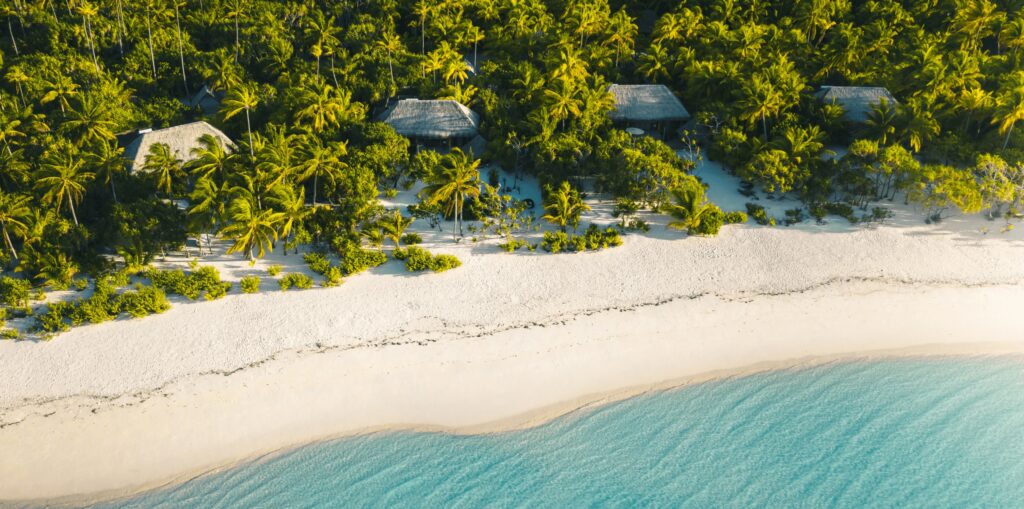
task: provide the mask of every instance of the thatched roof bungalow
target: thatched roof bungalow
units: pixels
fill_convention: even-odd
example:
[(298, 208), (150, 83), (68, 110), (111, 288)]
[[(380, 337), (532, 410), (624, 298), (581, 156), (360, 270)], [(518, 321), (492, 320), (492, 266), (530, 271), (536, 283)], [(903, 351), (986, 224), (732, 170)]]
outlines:
[(460, 144), (467, 142), (477, 135), (480, 121), (478, 115), (467, 107), (454, 100), (434, 100), (402, 99), (387, 109), (379, 116), (377, 120), (387, 123), (400, 134), (415, 140), (438, 141)]
[(203, 120), (191, 123), (179, 125), (157, 130), (147, 129), (140, 130), (134, 138), (126, 146), (124, 154), (128, 162), (128, 171), (136, 171), (141, 169), (152, 145), (160, 143), (168, 145), (175, 157), (185, 162), (191, 161), (193, 157), (191, 153), (192, 149), (199, 147), (199, 139), (204, 135), (208, 134), (220, 139), (226, 148), (231, 146), (233, 142), (223, 132)]
[(214, 92), (205, 84), (197, 93), (190, 97), (180, 100), (186, 107), (193, 108), (197, 108), (206, 115), (210, 115), (214, 114), (220, 109), (221, 101), (224, 96), (224, 92)]
[(822, 86), (815, 96), (822, 102), (840, 105), (844, 111), (844, 118), (850, 122), (861, 123), (866, 121), (871, 110), (875, 105), (880, 104), (883, 100), (892, 105), (898, 104), (894, 96), (884, 87), (838, 86)]
[(677, 128), (690, 119), (690, 114), (677, 97), (664, 85), (651, 84), (633, 85), (625, 85), (613, 84), (608, 89), (615, 101), (615, 106), (609, 115), (612, 121), (623, 126), (640, 128), (650, 131), (659, 132), (665, 135), (669, 130)]

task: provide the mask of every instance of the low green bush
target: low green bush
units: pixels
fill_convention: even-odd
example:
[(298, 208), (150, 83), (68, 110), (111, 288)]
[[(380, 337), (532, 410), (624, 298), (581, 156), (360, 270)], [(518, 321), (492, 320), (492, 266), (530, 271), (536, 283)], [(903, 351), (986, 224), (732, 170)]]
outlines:
[(713, 204), (710, 209), (705, 212), (700, 221), (695, 226), (688, 229), (688, 233), (696, 235), (713, 236), (718, 234), (721, 228), (725, 223), (725, 214), (721, 209)]
[(765, 208), (760, 205), (752, 203), (746, 203), (745, 205), (749, 216), (753, 218), (755, 222), (761, 225), (773, 226), (776, 224), (775, 219), (768, 216)]
[(334, 266), (329, 266), (326, 271), (322, 274), (324, 277), (324, 287), (332, 287), (340, 285), (343, 281), (343, 275), (340, 267)]
[(191, 300), (195, 300), (202, 296), (207, 300), (213, 300), (224, 296), (230, 288), (230, 283), (222, 282), (218, 270), (211, 266), (194, 266), (194, 270), (187, 274), (180, 270), (162, 270), (150, 268), (145, 274), (154, 286), (163, 290), (168, 293), (181, 295)]
[(16, 340), (20, 339), (20, 332), (15, 329), (6, 328), (0, 331), (0, 338), (8, 340)]
[(280, 265), (275, 264), (268, 267), (267, 272), (269, 276), (274, 277), (278, 276), (284, 268)]
[(3, 276), (0, 280), (0, 302), (5, 305), (17, 308), (23, 308), (28, 306), (31, 294), (31, 281), (24, 279), (17, 279), (7, 276)]
[(331, 266), (331, 262), (322, 253), (314, 252), (303, 255), (304, 260), (313, 272), (323, 275)]
[(416, 233), (405, 233), (401, 238), (401, 243), (404, 245), (414, 245), (421, 244), (423, 241), (422, 237)]
[(569, 243), (569, 239), (567, 234), (559, 231), (560, 232), (545, 232), (541, 244), (542, 249), (555, 254), (568, 249)]
[(159, 288), (154, 286), (145, 286), (132, 291), (128, 291), (116, 296), (117, 308), (118, 309), (136, 318), (162, 313), (171, 307), (167, 300), (165, 292)]
[(461, 261), (455, 256), (446, 254), (434, 255), (425, 249), (415, 246), (397, 249), (393, 252), (393, 256), (397, 259), (404, 260), (407, 270), (411, 272), (429, 270), (436, 272), (443, 272), (461, 266)]
[(748, 219), (748, 215), (741, 211), (733, 211), (725, 213), (724, 219), (725, 224), (740, 224), (745, 223)]
[(259, 290), (261, 279), (257, 276), (244, 276), (240, 281), (240, 286), (243, 293), (257, 293)]
[(364, 249), (356, 242), (343, 237), (339, 237), (332, 241), (332, 246), (339, 258), (339, 265), (344, 276), (348, 276), (362, 272), (370, 268), (378, 266), (387, 261), (387, 257), (382, 251)]
[(297, 273), (288, 273), (278, 280), (279, 285), (281, 290), (287, 290), (291, 288), (308, 289), (312, 287), (314, 283), (313, 279), (305, 274)]

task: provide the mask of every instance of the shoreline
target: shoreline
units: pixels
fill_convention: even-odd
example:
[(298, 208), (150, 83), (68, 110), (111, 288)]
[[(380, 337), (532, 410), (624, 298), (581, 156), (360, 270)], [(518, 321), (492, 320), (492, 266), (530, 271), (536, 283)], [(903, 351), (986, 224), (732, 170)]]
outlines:
[(456, 245), (436, 250), (459, 255), (462, 268), (437, 275), (409, 276), (394, 262), (329, 289), (230, 296), (216, 301), (182, 305), (144, 320), (121, 320), (76, 329), (47, 343), (0, 342), (0, 368), (11, 382), (0, 387), (0, 507), (18, 502), (73, 504), (122, 498), (326, 439), (388, 429), (484, 433), (530, 427), (583, 408), (703, 380), (842, 359), (890, 355), (987, 355), (1024, 353), (1024, 323), (1014, 319), (1024, 298), (1024, 238), (984, 236), (959, 225), (953, 231), (920, 226), (896, 226), (851, 230), (733, 228), (714, 239), (629, 236), (622, 247), (595, 253), (564, 255), (495, 253), (490, 245)]
[(607, 405), (613, 405), (627, 400), (664, 392), (699, 386), (708, 383), (783, 371), (810, 369), (829, 364), (869, 362), (897, 359), (953, 359), (995, 357), (1017, 357), (1024, 362), (1024, 344), (1007, 342), (924, 345), (902, 348), (843, 353), (758, 363), (751, 365), (696, 374), (652, 384), (625, 388), (584, 396), (492, 422), (462, 427), (450, 427), (415, 424), (386, 424), (360, 429), (349, 430), (283, 446), (229, 461), (217, 466), (185, 473), (157, 482), (97, 493), (48, 498), (0, 500), (0, 506), (28, 504), (43, 504), (49, 506), (69, 506), (99, 503), (110, 503), (181, 485), (204, 477), (270, 460), (303, 448), (365, 435), (406, 432), (413, 433), (438, 433), (462, 436), (509, 433), (539, 427), (561, 419), (570, 419)]

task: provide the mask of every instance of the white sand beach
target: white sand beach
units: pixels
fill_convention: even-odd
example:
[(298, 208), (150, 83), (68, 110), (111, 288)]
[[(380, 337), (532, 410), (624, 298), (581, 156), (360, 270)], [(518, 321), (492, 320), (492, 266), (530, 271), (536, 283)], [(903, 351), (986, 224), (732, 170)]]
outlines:
[[(650, 234), (626, 236), (623, 247), (588, 254), (504, 253), (491, 244), (457, 244), (438, 238), (427, 247), (460, 256), (464, 266), (442, 274), (410, 275), (396, 261), (350, 279), (338, 288), (230, 296), (214, 302), (179, 303), (162, 315), (77, 328), (48, 342), (0, 342), (0, 500), (83, 500), (114, 497), (186, 479), (268, 453), (317, 440), (373, 430), (405, 428), (477, 433), (529, 426), (587, 405), (712, 377), (874, 355), (973, 355), (1024, 354), (1024, 235), (1019, 231), (999, 233), (1002, 222), (976, 217), (954, 217), (937, 225), (924, 225), (918, 212), (898, 207), (890, 224), (878, 227), (850, 226), (837, 217), (825, 226), (809, 223), (792, 227), (730, 226), (717, 238), (689, 238), (655, 224)], [(209, 259), (233, 280), (275, 262), (298, 268), (302, 258), (276, 256), (251, 268), (238, 258)], [(732, 186), (724, 175), (708, 173), (714, 191)], [(610, 222), (606, 207), (595, 206), (592, 220)]]

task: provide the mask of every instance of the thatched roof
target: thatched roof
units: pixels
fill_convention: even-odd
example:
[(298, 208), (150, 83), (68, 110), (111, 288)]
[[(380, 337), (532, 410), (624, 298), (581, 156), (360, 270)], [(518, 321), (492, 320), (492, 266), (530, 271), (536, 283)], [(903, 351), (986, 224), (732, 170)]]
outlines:
[(446, 139), (456, 137), (470, 138), (476, 135), (479, 127), (479, 116), (467, 107), (454, 100), (434, 100), (402, 99), (382, 113), (378, 120), (391, 125), (400, 135), (424, 139)]
[(198, 92), (191, 97), (180, 100), (186, 107), (193, 108), (199, 108), (204, 114), (211, 115), (217, 112), (220, 108), (221, 100), (224, 96), (223, 92), (214, 92), (205, 84)]
[(678, 120), (686, 120), (690, 118), (690, 114), (676, 96), (664, 85), (620, 85), (616, 84), (610, 86), (608, 90), (615, 98), (615, 109), (609, 114), (613, 121), (637, 121), (648, 122)]
[(162, 143), (168, 145), (175, 157), (185, 162), (192, 160), (191, 150), (199, 146), (198, 139), (204, 135), (209, 134), (221, 140), (225, 147), (230, 147), (233, 142), (221, 131), (204, 121), (200, 121), (156, 130), (140, 130), (135, 138), (126, 146), (124, 154), (129, 163), (129, 171), (134, 171), (142, 168), (150, 148), (153, 144)]
[(877, 105), (884, 99), (891, 105), (897, 104), (896, 100), (886, 88), (882, 87), (834, 86), (822, 86), (816, 95), (820, 100), (840, 105), (844, 111), (844, 118), (850, 121), (859, 123), (866, 121), (873, 106)]

